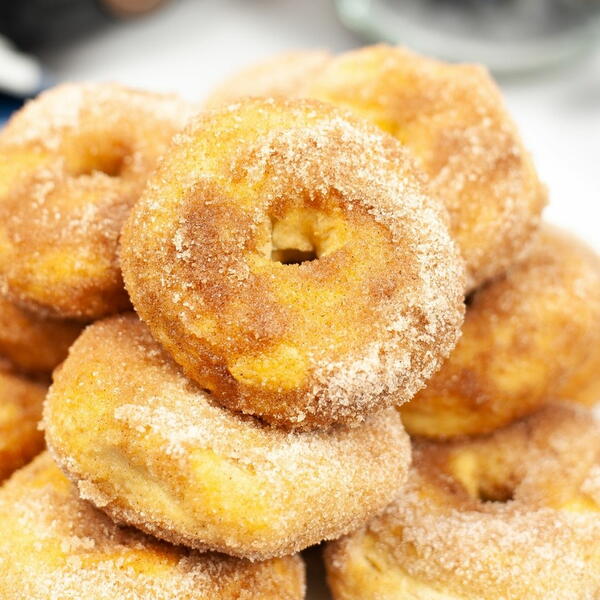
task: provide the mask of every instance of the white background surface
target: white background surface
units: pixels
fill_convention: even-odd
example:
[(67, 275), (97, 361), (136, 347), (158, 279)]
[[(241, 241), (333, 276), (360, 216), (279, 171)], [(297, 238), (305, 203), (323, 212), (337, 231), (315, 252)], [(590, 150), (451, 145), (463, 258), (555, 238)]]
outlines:
[[(66, 48), (48, 53), (43, 58), (57, 80), (114, 80), (155, 90), (180, 92), (191, 100), (199, 100), (226, 75), (240, 67), (277, 51), (294, 48), (315, 47), (343, 50), (358, 45), (359, 41), (339, 24), (329, 0), (179, 0), (161, 12), (141, 20), (107, 29)], [(501, 81), (508, 103), (536, 160), (538, 168), (550, 191), (551, 204), (546, 213), (547, 218), (580, 234), (600, 250), (599, 220), (600, 186), (600, 49), (559, 70), (518, 79)], [(310, 599), (327, 598), (317, 577), (311, 577), (316, 584), (310, 594)]]

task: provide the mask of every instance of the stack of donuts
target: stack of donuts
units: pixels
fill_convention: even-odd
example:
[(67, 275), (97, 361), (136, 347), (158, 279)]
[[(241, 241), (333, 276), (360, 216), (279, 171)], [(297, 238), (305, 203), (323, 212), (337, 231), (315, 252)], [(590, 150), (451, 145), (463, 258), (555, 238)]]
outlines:
[(277, 57), (227, 79), (200, 107), (174, 97), (129, 89), (115, 84), (64, 84), (29, 102), (0, 132), (0, 384), (0, 477), (9, 477), (0, 489), (0, 596), (5, 600), (299, 600), (307, 595), (302, 551), (320, 543), (333, 600), (600, 600), (600, 426), (591, 409), (600, 396), (600, 258), (580, 240), (540, 220), (547, 193), (492, 80), (481, 66), (446, 64), (397, 47), (374, 46), (336, 56), (316, 50)]

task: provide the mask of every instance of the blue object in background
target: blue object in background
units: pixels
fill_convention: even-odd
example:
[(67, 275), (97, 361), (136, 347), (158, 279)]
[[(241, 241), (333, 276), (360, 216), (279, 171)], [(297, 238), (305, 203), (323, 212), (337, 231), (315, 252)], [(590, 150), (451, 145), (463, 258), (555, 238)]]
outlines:
[(0, 127), (9, 118), (11, 114), (21, 106), (23, 102), (22, 100), (0, 94)]
[(35, 96), (49, 83), (49, 79), (45, 74), (39, 61), (34, 57), (21, 52), (6, 38), (0, 35), (0, 126), (9, 118), (12, 113), (22, 105), (25, 99)]

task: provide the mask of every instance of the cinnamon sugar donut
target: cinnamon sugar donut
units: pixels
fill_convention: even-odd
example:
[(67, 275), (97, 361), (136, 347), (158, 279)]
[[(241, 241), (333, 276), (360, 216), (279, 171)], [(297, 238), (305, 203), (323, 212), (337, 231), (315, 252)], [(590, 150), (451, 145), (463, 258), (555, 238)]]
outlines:
[(45, 408), (46, 442), (61, 466), (78, 485), (81, 494), (118, 521), (128, 523), (158, 537), (200, 549), (210, 549), (256, 560), (292, 553), (324, 539), (331, 539), (358, 527), (390, 502), (402, 485), (410, 461), (409, 444), (398, 413), (392, 408), (377, 414), (357, 429), (337, 428), (327, 432), (287, 432), (264, 425), (253, 418), (232, 413), (215, 404), (209, 395), (186, 378), (134, 314), (97, 322), (85, 330), (56, 374)]
[(46, 386), (31, 381), (21, 376), (10, 372), (8, 365), (4, 363), (0, 367), (0, 482), (40, 452), (44, 446), (43, 434), (38, 429), (38, 423), (41, 418), (43, 401), (46, 394)]
[(187, 105), (177, 98), (129, 89), (115, 84), (64, 84), (44, 93), (15, 114), (0, 133), (0, 284), (11, 300), (43, 314), (66, 318), (91, 319), (122, 310), (128, 306), (127, 296), (123, 288), (116, 252), (117, 241), (123, 221), (173, 134), (181, 127), (189, 111)]
[(321, 50), (300, 50), (279, 54), (245, 68), (234, 74), (214, 90), (204, 104), (206, 108), (213, 108), (234, 102), (246, 96), (287, 97), (300, 97), (309, 84), (325, 67), (331, 59), (331, 53)]
[(335, 600), (389, 600), (401, 598), (426, 600), (593, 600), (600, 597), (600, 426), (586, 410), (563, 406), (547, 406), (538, 413), (486, 437), (451, 443), (415, 442), (414, 464), (406, 491), (401, 498), (367, 526), (353, 534), (331, 544), (326, 551), (328, 578)]
[(409, 147), (431, 179), (430, 188), (446, 205), (450, 214), (452, 232), (465, 259), (467, 267), (468, 289), (473, 289), (484, 281), (501, 274), (523, 251), (538, 222), (540, 213), (546, 202), (546, 193), (537, 176), (531, 158), (524, 148), (516, 128), (506, 110), (500, 92), (484, 68), (473, 65), (454, 65), (421, 56), (402, 48), (379, 45), (345, 53), (330, 61), (302, 94), (347, 108), (376, 124)]
[(161, 600), (300, 600), (304, 598), (304, 568), (298, 556), (253, 563), (216, 554), (203, 554), (181, 547), (174, 547), (131, 529), (120, 528), (102, 513), (78, 498), (72, 486), (52, 461), (48, 454), (44, 453), (32, 463), (13, 476), (0, 492), (0, 520), (3, 529), (0, 538), (0, 596), (5, 600)]
[(600, 354), (597, 343), (595, 346), (591, 347), (588, 358), (576, 369), (571, 374), (557, 389), (555, 393), (555, 397), (567, 401), (572, 401), (590, 407), (600, 403)]
[(410, 433), (431, 437), (448, 437), (486, 433), (532, 412), (551, 398), (591, 404), (600, 399), (600, 259), (593, 250), (576, 238), (554, 227), (545, 225), (527, 258), (515, 266), (503, 277), (474, 292), (468, 306), (462, 336), (449, 359), (412, 401), (401, 408), (404, 423)]
[(424, 194), (411, 159), (393, 138), (335, 108), (317, 102), (254, 99), (197, 117), (176, 141), (131, 214), (123, 231), (121, 256), (126, 284), (136, 309), (156, 337), (190, 377), (225, 406), (288, 427), (323, 427), (335, 423), (356, 424), (377, 409), (410, 399), (454, 346), (463, 317), (463, 267), (448, 232), (440, 204)]
[(36, 314), (22, 308), (0, 295), (0, 355), (6, 358), (21, 371), (34, 374), (48, 374), (65, 358), (69, 347), (82, 330), (82, 325), (76, 322), (43, 318)]

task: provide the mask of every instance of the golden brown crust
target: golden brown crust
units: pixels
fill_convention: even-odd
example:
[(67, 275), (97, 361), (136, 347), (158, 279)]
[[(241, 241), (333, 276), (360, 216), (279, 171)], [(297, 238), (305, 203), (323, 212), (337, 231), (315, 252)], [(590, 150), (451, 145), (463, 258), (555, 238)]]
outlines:
[(123, 287), (116, 253), (117, 241), (122, 223), (171, 137), (184, 123), (190, 108), (178, 98), (133, 90), (114, 84), (64, 84), (44, 93), (15, 114), (0, 134), (0, 265), (2, 289), (13, 301), (44, 314), (64, 318), (90, 319), (128, 308), (128, 299)]
[(202, 549), (212, 549), (257, 560), (290, 553), (357, 528), (391, 501), (402, 485), (410, 461), (409, 444), (398, 414), (393, 408), (371, 417), (359, 428), (297, 433), (271, 428), (251, 418), (234, 414), (216, 405), (208, 395), (186, 378), (134, 314), (97, 322), (85, 330), (56, 374), (45, 408), (46, 442), (62, 468), (78, 483), (80, 493), (114, 518), (170, 541)]
[[(287, 427), (314, 428), (339, 423), (359, 423), (371, 412), (411, 398), (454, 346), (462, 320), (462, 264), (450, 238), (440, 204), (425, 195), (411, 159), (395, 140), (345, 113), (316, 101), (255, 100), (199, 116), (177, 139), (133, 211), (123, 231), (121, 256), (126, 284), (138, 313), (190, 378), (211, 391), (219, 403)], [(285, 264), (292, 251), (294, 257), (313, 256), (300, 264)]]
[(18, 468), (25, 464), (43, 449), (44, 445), (43, 434), (38, 428), (38, 424), (41, 418), (43, 401), (46, 393), (46, 387), (40, 384), (28, 380), (7, 370), (3, 364), (0, 368), (0, 481), (2, 481)]
[(204, 103), (205, 108), (214, 108), (234, 102), (243, 97), (251, 96), (274, 97), (302, 97), (310, 82), (322, 71), (331, 59), (331, 53), (321, 50), (301, 50), (279, 54), (245, 68), (235, 73), (214, 89)]
[(21, 371), (37, 375), (47, 375), (66, 357), (68, 349), (80, 333), (83, 328), (82, 324), (76, 322), (51, 319), (45, 319), (36, 314), (22, 308), (0, 295), (0, 355), (6, 358), (17, 368)]
[(584, 600), (597, 598), (600, 593), (600, 425), (587, 410), (551, 404), (534, 415), (485, 437), (452, 443), (417, 442), (414, 448), (414, 466), (405, 495), (362, 530), (329, 545), (326, 555), (329, 582), (336, 600), (392, 600), (400, 597), (424, 600)]
[(599, 343), (595, 343), (595, 345), (588, 348), (589, 352), (588, 358), (583, 361), (580, 366), (572, 371), (569, 377), (566, 377), (562, 383), (556, 390), (553, 396), (566, 402), (575, 402), (585, 406), (592, 407), (600, 402), (600, 353), (598, 350)]
[(524, 148), (516, 128), (506, 110), (500, 92), (483, 67), (472, 65), (453, 65), (421, 56), (402, 48), (379, 45), (345, 53), (331, 60), (306, 91), (306, 95), (344, 107), (373, 122), (408, 146), (431, 179), (430, 191), (444, 202), (449, 211), (452, 231), (467, 263), (468, 289), (473, 289), (485, 281), (502, 273), (524, 250), (538, 223), (540, 213), (546, 202), (546, 192), (537, 177), (531, 158)]
[(556, 228), (546, 225), (542, 229), (528, 256), (504, 276), (474, 292), (468, 307), (461, 338), (448, 360), (411, 402), (401, 407), (404, 423), (410, 433), (431, 437), (448, 437), (486, 433), (537, 410), (541, 404), (553, 399), (591, 404), (600, 399), (600, 260), (593, 250), (576, 238)]
[(78, 498), (72, 486), (52, 461), (45, 453), (13, 476), (0, 492), (0, 521), (4, 525), (0, 542), (0, 595), (5, 600), (174, 600), (299, 600), (304, 599), (304, 568), (299, 556), (271, 560), (263, 563), (253, 563), (216, 554), (205, 554), (161, 542), (132, 529), (120, 528), (102, 513)]

